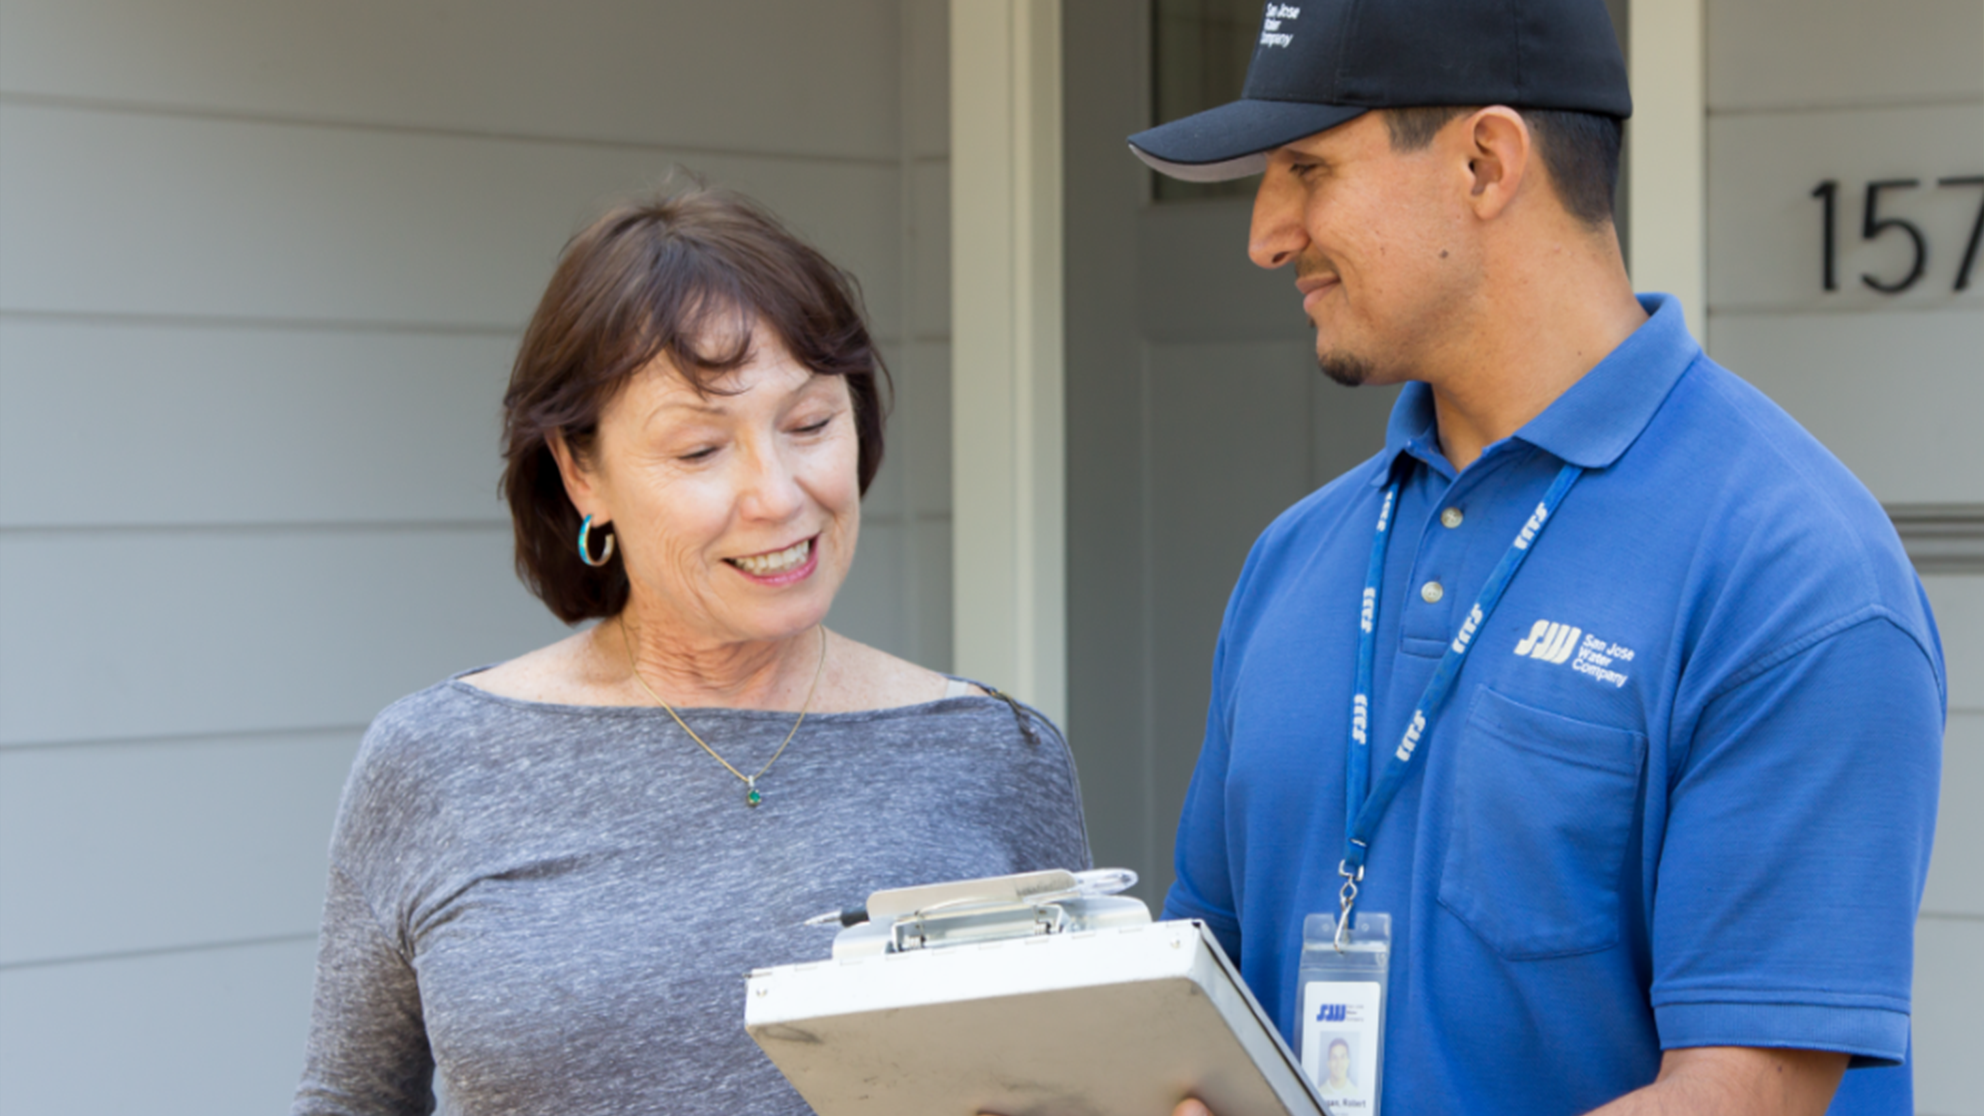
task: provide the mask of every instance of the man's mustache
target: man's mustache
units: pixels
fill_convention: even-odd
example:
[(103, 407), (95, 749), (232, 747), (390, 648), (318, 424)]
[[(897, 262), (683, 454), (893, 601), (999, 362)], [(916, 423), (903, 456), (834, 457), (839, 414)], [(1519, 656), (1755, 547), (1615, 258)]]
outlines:
[(1334, 265), (1325, 259), (1297, 258), (1295, 269), (1295, 282), (1300, 282), (1315, 276), (1334, 277), (1336, 273)]

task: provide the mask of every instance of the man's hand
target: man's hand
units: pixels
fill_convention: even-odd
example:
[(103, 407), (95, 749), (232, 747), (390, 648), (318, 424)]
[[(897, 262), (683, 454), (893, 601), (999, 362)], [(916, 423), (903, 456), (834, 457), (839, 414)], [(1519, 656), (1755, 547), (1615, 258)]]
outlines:
[[(1596, 1110), (1591, 1116), (1810, 1116), (1824, 1115), (1846, 1067), (1848, 1056), (1837, 1052), (1733, 1047), (1707, 1047), (1669, 1051), (1664, 1055), (1656, 1082)], [(1201, 1101), (1187, 1097), (1170, 1116), (1215, 1116)]]
[(1736, 1047), (1704, 1047), (1666, 1051), (1655, 1083), (1595, 1110), (1593, 1116), (1823, 1116), (1847, 1066), (1847, 1054), (1825, 1051)]
[[(1214, 1116), (1203, 1103), (1193, 1098), (1187, 1098), (1175, 1108), (1171, 1116)], [(996, 1116), (993, 1114), (980, 1112), (979, 1116)]]
[[(1823, 1116), (1847, 1066), (1847, 1054), (1827, 1051), (1733, 1047), (1705, 1047), (1667, 1051), (1655, 1082), (1593, 1111), (1589, 1116)], [(1208, 1107), (1194, 1097), (1179, 1102), (1170, 1116), (1215, 1116)]]

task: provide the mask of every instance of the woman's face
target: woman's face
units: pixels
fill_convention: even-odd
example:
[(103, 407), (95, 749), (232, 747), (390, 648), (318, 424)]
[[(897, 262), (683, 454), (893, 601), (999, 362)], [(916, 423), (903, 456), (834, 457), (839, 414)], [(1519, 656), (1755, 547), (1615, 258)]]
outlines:
[(852, 401), (844, 377), (815, 374), (795, 361), (771, 330), (757, 328), (750, 362), (711, 385), (723, 394), (702, 395), (663, 357), (634, 377), (603, 412), (590, 458), (565, 468), (567, 487), (580, 511), (611, 525), (630, 578), (632, 619), (666, 640), (701, 645), (777, 640), (805, 631), (824, 619), (853, 559), (859, 527), (858, 442)]

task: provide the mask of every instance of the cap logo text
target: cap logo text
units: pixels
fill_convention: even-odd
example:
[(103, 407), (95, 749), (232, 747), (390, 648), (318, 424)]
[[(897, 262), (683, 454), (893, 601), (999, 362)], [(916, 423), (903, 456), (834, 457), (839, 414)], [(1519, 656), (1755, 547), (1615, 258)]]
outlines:
[(1288, 47), (1292, 42), (1292, 34), (1281, 30), (1283, 21), (1292, 21), (1299, 18), (1301, 10), (1299, 6), (1274, 3), (1269, 3), (1266, 8), (1260, 44), (1272, 47)]

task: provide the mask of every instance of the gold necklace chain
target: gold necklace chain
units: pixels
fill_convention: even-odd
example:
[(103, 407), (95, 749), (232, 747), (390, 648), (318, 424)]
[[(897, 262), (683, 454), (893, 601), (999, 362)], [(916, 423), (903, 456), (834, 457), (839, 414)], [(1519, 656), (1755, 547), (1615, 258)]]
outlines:
[(627, 625), (623, 619), (621, 630), (631, 672), (635, 680), (651, 699), (667, 711), (676, 724), (709, 755), (746, 786), (745, 804), (754, 808), (761, 804), (763, 797), (755, 786), (756, 779), (763, 776), (783, 753), (806, 718), (824, 667), (828, 645), (826, 629), (821, 625), (821, 650), (818, 664), (798, 718), (774, 754), (755, 775), (745, 775), (723, 757), (686, 724), (673, 707), (650, 687), (638, 669)]

